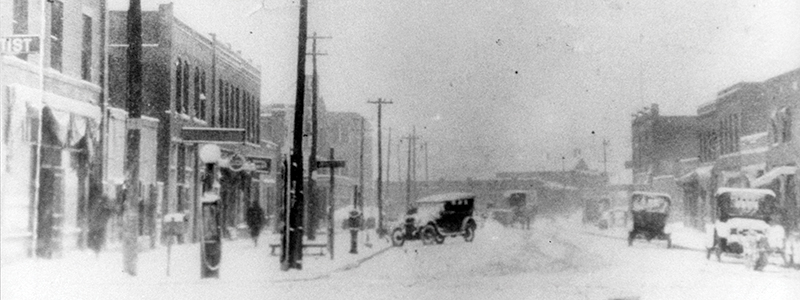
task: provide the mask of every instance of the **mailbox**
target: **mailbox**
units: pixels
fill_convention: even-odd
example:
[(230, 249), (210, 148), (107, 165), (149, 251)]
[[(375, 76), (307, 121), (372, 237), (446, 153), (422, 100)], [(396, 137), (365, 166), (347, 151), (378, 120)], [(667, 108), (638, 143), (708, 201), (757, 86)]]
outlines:
[(182, 213), (172, 213), (164, 216), (163, 220), (164, 228), (164, 234), (171, 236), (184, 234), (186, 230), (186, 226), (188, 219), (187, 215)]

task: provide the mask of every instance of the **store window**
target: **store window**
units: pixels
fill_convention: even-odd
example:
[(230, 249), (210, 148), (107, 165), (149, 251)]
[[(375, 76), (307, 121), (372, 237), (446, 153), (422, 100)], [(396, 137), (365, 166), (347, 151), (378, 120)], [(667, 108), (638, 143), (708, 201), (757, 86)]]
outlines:
[(87, 81), (91, 81), (92, 71), (91, 73), (92, 67), (92, 18), (86, 15), (83, 15), (83, 34), (81, 54), (81, 78)]

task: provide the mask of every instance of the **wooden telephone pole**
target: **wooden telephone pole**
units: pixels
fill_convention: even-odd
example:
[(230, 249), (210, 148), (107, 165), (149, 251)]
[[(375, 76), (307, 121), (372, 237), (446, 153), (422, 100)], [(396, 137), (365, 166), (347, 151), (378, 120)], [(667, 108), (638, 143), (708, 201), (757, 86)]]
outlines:
[[(412, 159), (414, 160), (414, 164), (416, 164), (415, 149), (416, 145), (416, 141), (420, 137), (416, 135), (416, 131), (415, 126), (411, 128), (413, 133), (401, 139), (408, 141), (408, 148), (407, 161), (406, 200), (407, 208), (411, 208), (411, 204), (412, 176), (412, 172), (416, 171), (414, 166), (412, 164)], [(414, 174), (413, 179), (417, 178)]]
[(382, 189), (382, 147), (381, 132), (382, 110), (382, 104), (393, 104), (393, 102), (389, 101), (380, 98), (376, 101), (368, 101), (369, 104), (378, 104), (378, 110), (377, 114), (378, 118), (378, 122), (377, 131), (378, 139), (377, 143), (378, 147), (378, 159), (377, 157), (378, 165), (377, 192), (378, 216), (378, 235), (382, 238), (385, 234), (383, 226), (383, 212)]
[[(309, 173), (307, 190), (309, 198), (304, 209), (307, 216), (306, 221), (307, 228), (306, 235), (309, 240), (316, 240), (316, 233), (319, 221), (320, 202), (315, 191), (315, 181), (313, 178), (313, 174), (316, 169), (316, 161), (318, 140), (318, 88), (317, 55), (328, 55), (325, 53), (317, 53), (317, 39), (328, 39), (332, 37), (317, 36), (316, 31), (312, 36), (306, 38), (312, 40), (312, 52), (306, 54), (312, 56), (312, 88), (311, 117), (312, 125), (310, 152), (308, 160), (308, 167)], [(309, 206), (311, 209), (309, 212)]]
[(127, 108), (128, 112), (126, 144), (126, 158), (124, 168), (127, 176), (125, 180), (126, 194), (123, 209), (123, 253), (124, 271), (132, 276), (137, 276), (138, 245), (137, 228), (139, 191), (140, 193), (139, 172), (141, 129), (142, 74), (142, 66), (141, 62), (142, 52), (142, 44), (141, 5), (140, 0), (131, 0), (127, 14), (127, 38), (129, 46), (127, 50), (128, 72)]
[(302, 246), (304, 210), (305, 205), (303, 193), (303, 159), (302, 150), (305, 85), (305, 65), (307, 30), (307, 12), (308, 0), (300, 0), (299, 15), (299, 31), (298, 56), (295, 108), (294, 106), (293, 146), (290, 160), (289, 171), (290, 177), (289, 188), (293, 190), (284, 207), (288, 210), (289, 219), (286, 225), (290, 229), (283, 232), (287, 235), (283, 250), (286, 255), (281, 256), (285, 259), (281, 263), (281, 269), (285, 271), (291, 268), (302, 269)]

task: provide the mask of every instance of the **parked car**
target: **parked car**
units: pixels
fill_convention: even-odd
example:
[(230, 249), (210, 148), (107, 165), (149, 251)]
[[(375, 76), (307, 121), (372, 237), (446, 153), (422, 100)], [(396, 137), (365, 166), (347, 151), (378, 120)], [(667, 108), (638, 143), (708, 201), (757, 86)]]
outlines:
[(475, 199), (475, 195), (470, 193), (447, 193), (425, 197), (416, 201), (416, 206), (409, 209), (407, 213), (401, 221), (393, 227), (391, 237), (393, 246), (402, 246), (406, 240), (422, 240), (423, 244), (427, 245), (435, 243), (440, 244), (444, 242), (446, 236), (454, 237), (463, 236), (466, 242), (472, 242), (475, 236), (476, 222), (473, 218)]
[(649, 243), (652, 239), (667, 240), (667, 248), (671, 248), (672, 242), (670, 234), (664, 231), (669, 215), (671, 203), (671, 197), (667, 194), (647, 192), (637, 192), (632, 192), (629, 209), (630, 213), (633, 218), (633, 227), (628, 236), (628, 243), (630, 247), (635, 239), (646, 239)]
[(788, 264), (784, 228), (778, 224), (770, 225), (771, 219), (778, 211), (778, 203), (773, 191), (766, 189), (732, 188), (719, 188), (715, 194), (716, 208), (716, 218), (712, 230), (708, 230), (709, 234), (707, 245), (707, 256), (709, 260), (713, 252), (719, 261), (723, 254), (746, 258), (746, 266), (755, 270), (761, 270), (766, 265), (771, 254), (779, 254)]

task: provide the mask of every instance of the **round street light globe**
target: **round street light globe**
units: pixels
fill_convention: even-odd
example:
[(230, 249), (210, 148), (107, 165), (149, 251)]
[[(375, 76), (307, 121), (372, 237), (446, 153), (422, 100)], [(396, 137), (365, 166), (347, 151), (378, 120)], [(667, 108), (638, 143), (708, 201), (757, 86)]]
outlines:
[(217, 145), (213, 144), (205, 144), (201, 146), (198, 152), (200, 160), (204, 163), (217, 163), (221, 157), (221, 150)]

